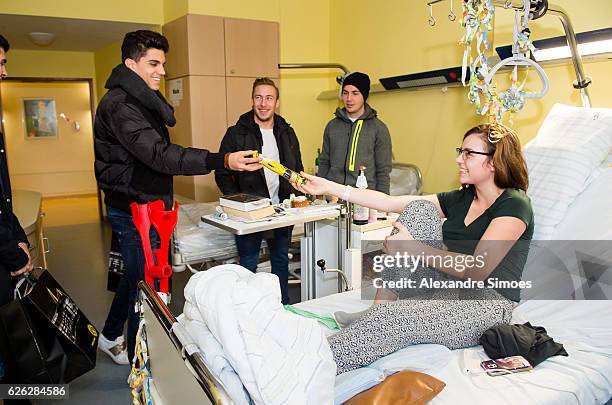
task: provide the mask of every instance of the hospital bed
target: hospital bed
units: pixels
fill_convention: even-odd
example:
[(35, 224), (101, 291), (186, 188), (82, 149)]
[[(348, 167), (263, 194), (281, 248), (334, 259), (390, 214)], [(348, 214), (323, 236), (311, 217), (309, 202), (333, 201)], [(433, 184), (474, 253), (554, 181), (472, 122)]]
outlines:
[[(200, 203), (191, 202), (179, 205), (178, 222), (173, 237), (173, 268), (175, 272), (182, 271), (186, 268), (193, 273), (221, 264), (238, 263), (238, 253), (233, 234), (227, 231), (206, 223), (200, 219), (204, 216), (214, 214), (218, 203), (214, 202)], [(299, 282), (299, 276), (296, 272), (300, 267), (299, 262), (290, 262), (290, 271), (293, 277), (290, 279), (290, 283)], [(303, 227), (294, 227), (291, 242), (298, 242), (303, 234)], [(270, 261), (258, 263), (258, 271), (270, 271)], [(268, 252), (266, 241), (264, 240), (261, 248), (260, 257), (264, 257)], [(291, 259), (294, 251), (290, 249)]]
[[(425, 372), (445, 382), (446, 388), (430, 402), (435, 405), (450, 404), (606, 404), (612, 397), (612, 295), (606, 300), (589, 301), (553, 300), (523, 300), (514, 311), (512, 323), (530, 322), (534, 325), (543, 325), (556, 341), (563, 343), (569, 355), (553, 357), (536, 367), (532, 372), (505, 376), (491, 377), (468, 368), (468, 359), (484, 355), (480, 347), (449, 351), (446, 357), (428, 365), (427, 361), (407, 368)], [(149, 297), (143, 306), (146, 330), (158, 322), (163, 313), (168, 321), (164, 332), (155, 336), (148, 332), (151, 381), (158, 395), (155, 404), (184, 403), (171, 395), (171, 391), (196, 392), (190, 403), (218, 404), (231, 402), (228, 392), (203, 360), (205, 353), (199, 353), (191, 338), (171, 316), (161, 301)], [(539, 238), (553, 240), (612, 240), (612, 139), (599, 145), (594, 137), (593, 154), (604, 147), (609, 155), (590, 167), (587, 176), (572, 197), (570, 179), (564, 181), (545, 193), (561, 192), (570, 199), (558, 224), (538, 229)], [(567, 160), (562, 145), (558, 142), (554, 146), (539, 134), (527, 152), (530, 174), (542, 172), (542, 178), (532, 178), (530, 193), (536, 213), (542, 212), (543, 222), (555, 222), (543, 216), (556, 212), (563, 197), (541, 198), (538, 187), (554, 187), (550, 177), (558, 170), (571, 170), (574, 174), (582, 169)], [(553, 134), (558, 133), (563, 128), (612, 138), (612, 110), (587, 110), (577, 111), (569, 107), (555, 106), (541, 129)], [(297, 307), (326, 315), (337, 310), (358, 311), (368, 307), (371, 302), (362, 300), (359, 291), (351, 291), (300, 303)], [(164, 359), (169, 356), (175, 358), (176, 367), (182, 372), (183, 377), (179, 377), (179, 371), (169, 371), (170, 363)], [(415, 358), (430, 345), (417, 345), (410, 348)], [(561, 147), (553, 152), (564, 162), (550, 163), (550, 149)], [(584, 137), (582, 133), (575, 135), (569, 142), (582, 142)], [(555, 117), (554, 113), (571, 117), (569, 122)], [(166, 341), (165, 349), (156, 340)], [(594, 128), (595, 124), (602, 126), (604, 131)], [(336, 397), (336, 402), (348, 399)], [(541, 168), (541, 162), (550, 167)], [(213, 394), (223, 392), (223, 396)]]

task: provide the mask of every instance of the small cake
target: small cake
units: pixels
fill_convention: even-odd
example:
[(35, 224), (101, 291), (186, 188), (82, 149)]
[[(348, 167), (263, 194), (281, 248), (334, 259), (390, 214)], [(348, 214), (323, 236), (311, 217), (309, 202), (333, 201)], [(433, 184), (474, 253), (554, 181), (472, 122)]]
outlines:
[(291, 200), (291, 207), (294, 208), (300, 208), (307, 207), (309, 204), (307, 198), (304, 196), (298, 196)]

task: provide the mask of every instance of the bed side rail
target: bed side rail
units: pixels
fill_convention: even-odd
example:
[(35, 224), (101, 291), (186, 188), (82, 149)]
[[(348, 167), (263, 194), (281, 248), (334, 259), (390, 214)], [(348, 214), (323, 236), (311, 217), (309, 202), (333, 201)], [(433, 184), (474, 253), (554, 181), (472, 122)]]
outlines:
[[(198, 347), (170, 312), (168, 308), (146, 282), (141, 281), (138, 286), (141, 293), (143, 311), (147, 328), (147, 343), (149, 348), (151, 375), (160, 395), (163, 397), (164, 392), (163, 386), (168, 387), (168, 391), (177, 391), (177, 384), (184, 384), (189, 382), (180, 379), (179, 373), (194, 377), (210, 402), (215, 405), (226, 405), (234, 404), (225, 388), (215, 375), (211, 372), (204, 362)], [(171, 366), (168, 360), (180, 360), (184, 369), (170, 371)], [(165, 338), (152, 333), (156, 325), (150, 325), (156, 321), (165, 334)], [(170, 341), (174, 347), (176, 353), (165, 353), (173, 349), (169, 344)], [(157, 344), (149, 339), (158, 339)], [(154, 317), (147, 315), (148, 310)], [(197, 386), (191, 380), (192, 386)], [(171, 403), (176, 403), (174, 397)], [(193, 391), (186, 389), (181, 391)], [(192, 392), (188, 394), (198, 394)], [(170, 398), (165, 398), (167, 402)], [(177, 381), (169, 381), (173, 379)]]

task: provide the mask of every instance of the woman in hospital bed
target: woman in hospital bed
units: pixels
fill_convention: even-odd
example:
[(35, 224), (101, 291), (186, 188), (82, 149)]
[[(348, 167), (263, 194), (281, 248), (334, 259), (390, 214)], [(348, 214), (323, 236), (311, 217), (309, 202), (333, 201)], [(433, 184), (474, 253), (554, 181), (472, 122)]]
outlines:
[[(383, 279), (397, 279), (407, 276), (413, 279), (454, 280), (485, 280), (485, 288), (421, 290), (416, 292), (404, 289), (390, 290), (378, 289), (374, 307), (357, 314), (335, 313), (336, 317), (345, 328), (328, 338), (337, 366), (337, 374), (365, 366), (382, 357), (412, 344), (435, 343), (454, 349), (475, 346), (484, 331), (497, 324), (509, 323), (514, 305), (520, 298), (520, 288), (487, 288), (487, 279), (520, 282), (534, 228), (533, 211), (526, 193), (528, 184), (527, 168), (516, 132), (500, 124), (487, 124), (471, 128), (465, 135), (456, 160), (459, 170), (460, 190), (422, 196), (391, 196), (371, 190), (357, 189), (305, 174), (309, 181), (297, 188), (301, 191), (315, 195), (333, 195), (356, 204), (367, 206), (381, 211), (401, 213), (391, 235), (385, 240), (386, 254), (443, 255), (445, 259), (429, 267), (420, 266), (414, 274), (408, 268), (383, 270)], [(472, 266), (455, 266), (451, 264), (471, 262)]]

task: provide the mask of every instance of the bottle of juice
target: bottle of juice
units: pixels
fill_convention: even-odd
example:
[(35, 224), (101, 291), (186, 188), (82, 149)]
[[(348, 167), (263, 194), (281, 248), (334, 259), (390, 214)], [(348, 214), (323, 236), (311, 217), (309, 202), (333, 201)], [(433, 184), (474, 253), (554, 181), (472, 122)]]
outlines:
[(306, 179), (296, 172), (284, 166), (279, 163), (274, 161), (270, 161), (262, 160), (261, 164), (268, 169), (276, 173), (290, 182), (300, 185), (305, 183)]

